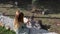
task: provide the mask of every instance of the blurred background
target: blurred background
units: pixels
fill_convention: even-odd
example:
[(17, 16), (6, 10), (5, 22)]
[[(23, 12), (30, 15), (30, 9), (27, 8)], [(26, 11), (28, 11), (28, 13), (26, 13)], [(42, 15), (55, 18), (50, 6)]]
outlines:
[[(48, 24), (51, 25), (51, 28), (48, 30), (52, 32), (56, 32), (60, 34), (60, 0), (0, 0), (0, 13), (5, 13), (5, 15), (10, 17), (13, 18), (15, 14), (15, 12), (16, 10), (21, 10), (24, 13), (24, 16), (28, 16), (28, 17), (31, 17), (34, 14), (34, 18), (35, 20), (42, 20), (42, 22), (43, 24)], [(4, 29), (0, 30), (0, 33), (4, 32), (2, 30), (6, 31)], [(10, 32), (11, 34), (13, 34), (13, 32), (11, 33), (11, 31)], [(2, 28), (1, 26), (0, 29)], [(7, 34), (6, 32), (5, 33)], [(2, 31), (2, 32), (1, 31)]]

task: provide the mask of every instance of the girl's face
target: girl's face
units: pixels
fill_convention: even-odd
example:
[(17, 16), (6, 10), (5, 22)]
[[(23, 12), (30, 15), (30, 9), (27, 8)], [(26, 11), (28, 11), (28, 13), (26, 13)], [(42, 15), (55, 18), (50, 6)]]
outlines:
[(20, 12), (18, 11), (16, 11), (16, 15), (19, 15)]

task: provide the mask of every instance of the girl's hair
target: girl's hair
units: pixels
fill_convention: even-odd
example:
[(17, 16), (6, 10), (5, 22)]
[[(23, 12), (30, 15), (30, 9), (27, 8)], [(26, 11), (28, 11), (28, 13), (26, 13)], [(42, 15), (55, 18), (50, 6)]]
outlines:
[(15, 15), (15, 17), (18, 21), (19, 22), (23, 22), (23, 20), (24, 14), (22, 12), (18, 11), (15, 12), (18, 12), (19, 15)]
[(19, 11), (15, 11), (18, 13), (15, 15), (14, 22), (14, 29), (19, 28), (22, 24), (23, 23), (24, 23), (23, 19), (24, 15), (22, 12)]

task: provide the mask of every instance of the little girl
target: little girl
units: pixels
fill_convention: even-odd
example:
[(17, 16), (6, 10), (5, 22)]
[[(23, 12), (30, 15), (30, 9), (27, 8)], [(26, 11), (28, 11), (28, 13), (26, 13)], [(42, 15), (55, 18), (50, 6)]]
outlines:
[(24, 23), (23, 19), (24, 15), (22, 12), (18, 11), (16, 11), (16, 13), (14, 21), (14, 30), (16, 33), (17, 34), (28, 34), (29, 32), (29, 30)]

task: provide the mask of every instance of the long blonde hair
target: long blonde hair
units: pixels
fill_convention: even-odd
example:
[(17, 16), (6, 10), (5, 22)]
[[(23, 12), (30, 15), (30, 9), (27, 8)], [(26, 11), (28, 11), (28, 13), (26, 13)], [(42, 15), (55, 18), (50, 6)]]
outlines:
[(15, 29), (18, 28), (23, 24), (20, 23), (24, 23), (23, 20), (24, 14), (22, 12), (18, 11), (16, 11), (16, 14), (14, 20), (14, 27)]

